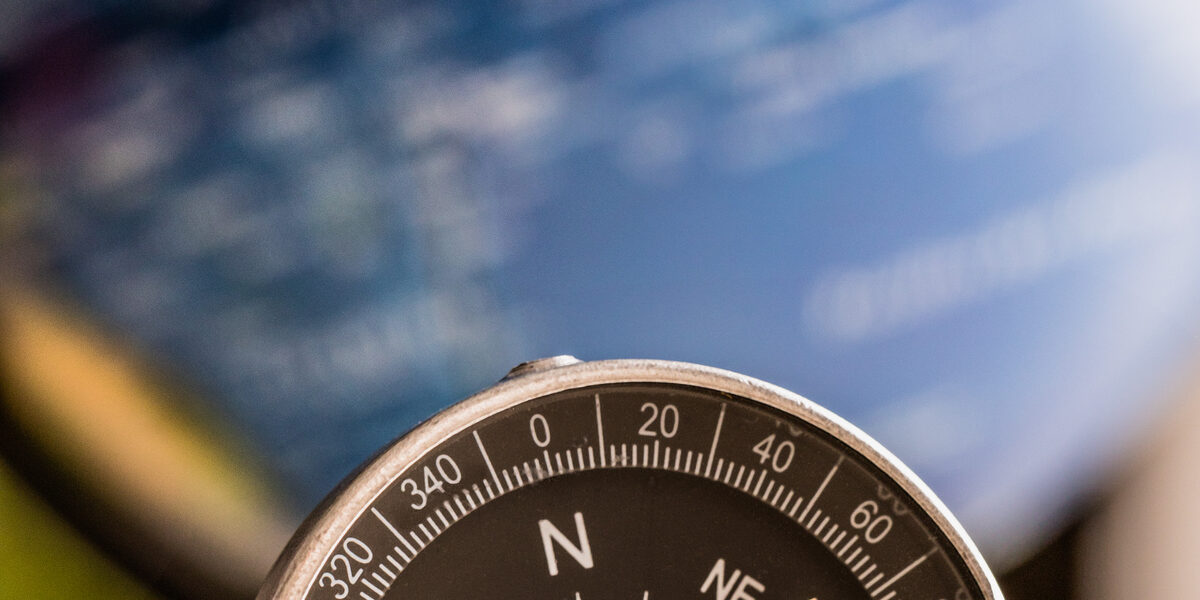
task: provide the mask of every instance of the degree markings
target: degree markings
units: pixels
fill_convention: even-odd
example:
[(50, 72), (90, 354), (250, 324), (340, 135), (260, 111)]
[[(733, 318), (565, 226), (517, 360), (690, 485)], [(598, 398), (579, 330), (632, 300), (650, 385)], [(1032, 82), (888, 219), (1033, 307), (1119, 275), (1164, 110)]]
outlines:
[(823, 530), (830, 520), (830, 516), (825, 516), (823, 520), (822, 520), (817, 528), (813, 533), (817, 536), (820, 536)]
[(882, 572), (878, 572), (868, 583), (867, 581), (866, 586), (868, 589), (875, 585), (878, 581), (884, 577), (884, 575)]
[(709, 476), (711, 470), (713, 459), (715, 455), (718, 442), (726, 410), (726, 403), (722, 403), (710, 448), (707, 464), (705, 468), (705, 477)]
[(407, 539), (402, 536), (397, 536), (401, 542), (413, 557), (417, 554), (417, 550), (411, 545)]
[[(805, 526), (805, 528), (811, 531), (814, 525), (821, 516), (823, 512), (818, 508), (813, 514), (809, 521)], [(803, 517), (803, 515), (800, 516)]]
[[(787, 496), (784, 498), (782, 506), (780, 506), (780, 510), (784, 510), (792, 499), (794, 494), (794, 490), (788, 490)], [(796, 502), (788, 513), (788, 517), (794, 517), (795, 512), (797, 507), (802, 500), (802, 498), (798, 498)]]
[(767, 473), (767, 469), (764, 468), (761, 473), (756, 484), (752, 495), (757, 496), (759, 495), (759, 491), (764, 483), (765, 477)]
[(849, 548), (853, 546), (858, 539), (858, 535), (854, 534), (846, 543), (838, 553), (837, 555), (840, 559)]
[[(723, 458), (716, 458), (716, 472), (708, 477), (741, 490), (764, 501), (793, 518), (840, 558), (859, 540), (858, 534), (846, 539), (848, 531), (840, 529), (836, 522), (815, 505), (839, 469), (845, 457), (840, 456), (805, 505), (804, 497), (795, 495), (794, 490), (788, 489), (782, 504), (777, 504), (787, 486), (766, 478), (767, 470), (749, 469), (732, 461), (726, 463)], [(872, 562), (869, 555), (863, 555), (856, 565), (853, 560), (861, 554), (861, 548), (856, 548), (844, 561), (858, 576), (868, 590), (884, 577), (877, 564)], [(680, 464), (685, 450), (662, 445), (655, 439), (652, 464), (657, 468), (660, 453), (662, 457), (662, 468), (685, 472), (690, 470), (686, 462), (681, 469)], [(614, 444), (609, 447), (614, 457), (613, 466), (631, 466), (625, 458), (625, 446), (619, 455)], [(899, 578), (894, 576), (889, 582), (879, 586), (878, 591), (882, 592)], [(894, 590), (879, 600), (892, 600), (895, 595)], [(637, 467), (637, 454), (635, 445), (632, 465)], [(798, 518), (795, 513), (802, 505), (805, 509)], [(696, 471), (699, 475), (700, 460), (697, 460)], [(912, 567), (919, 565), (925, 558), (920, 558)], [(643, 444), (643, 453), (649, 444)], [(901, 577), (908, 572), (902, 570)]]
[(762, 499), (767, 501), (773, 506), (777, 506), (776, 502), (783, 490), (782, 485), (779, 489), (775, 496), (769, 500), (766, 499), (771, 496), (771, 492), (775, 485), (775, 480), (770, 480), (766, 489), (763, 493)]
[(598, 439), (598, 443), (601, 466), (606, 466), (604, 452), (604, 437), (601, 413), (600, 398), (599, 392), (594, 396), (595, 400), (596, 416)]
[[(759, 499), (792, 518), (811, 533), (848, 566), (874, 598), (893, 600), (898, 592), (889, 589), (940, 549), (936, 546), (886, 580), (885, 575), (858, 544), (859, 536), (839, 527), (815, 505), (839, 469), (845, 457), (841, 454), (807, 502), (788, 486), (767, 477), (769, 469), (754, 469), (716, 456), (727, 405), (721, 405), (708, 455), (689, 450), (669, 447), (654, 439), (652, 451), (649, 443), (643, 443), (640, 458), (637, 445), (610, 444), (606, 453), (599, 393), (594, 396), (596, 410), (597, 444), (574, 447), (577, 464), (570, 448), (555, 452), (552, 462), (550, 450), (543, 450), (542, 455), (499, 471), (494, 466), (478, 431), (471, 431), (489, 475), (453, 494), (412, 530), (402, 533), (375, 507), (370, 508), (372, 514), (401, 543), (379, 559), (376, 569), (360, 579), (377, 597), (360, 590), (363, 600), (375, 600), (384, 594), (407, 565), (443, 531), (470, 513), (499, 496), (554, 475), (597, 468), (594, 451), (600, 449), (600, 467), (654, 467), (690, 473), (729, 485)], [(486, 499), (479, 488), (481, 482), (487, 492)], [(517, 481), (515, 486), (509, 475), (510, 470)], [(562, 452), (566, 452), (566, 463), (564, 467)], [(797, 518), (796, 513), (803, 504), (803, 510)]]
[(828, 543), (829, 539), (838, 532), (838, 527), (836, 523), (832, 523), (830, 528), (822, 538), (822, 541)]
[(799, 521), (803, 521), (804, 517), (806, 516), (813, 505), (823, 492), (830, 481), (840, 466), (844, 459), (844, 455), (839, 455), (838, 459), (821, 484), (808, 503), (798, 519)]
[(379, 512), (377, 508), (373, 507), (372, 506), (371, 511), (376, 518), (396, 537), (400, 539), (403, 539), (401, 535), (391, 523)]
[[(391, 554), (386, 555), (387, 560), (395, 567), (397, 574), (403, 570), (403, 567), (399, 563)], [(391, 571), (386, 569), (386, 567), (382, 567), (390, 573), (391, 575)], [(396, 576), (392, 574), (393, 578)]]
[[(369, 573), (369, 578), (364, 576), (364, 582), (370, 585), (370, 579), (374, 579), (381, 586), (386, 589), (392, 582), (395, 578), (395, 572), (391, 571), (385, 564), (379, 564), (379, 571)], [(383, 591), (373, 586), (370, 587), (378, 593)]]
[[(378, 585), (364, 577), (361, 581), (377, 595), (373, 597), (365, 591), (360, 591), (360, 596), (365, 600), (375, 600), (386, 592), (405, 565), (411, 562), (420, 550), (425, 548), (441, 533), (451, 525), (498, 495), (491, 493), (490, 481), (486, 477), (481, 481), (488, 490), (490, 498), (485, 499), (479, 489), (479, 484), (474, 484), (454, 495), (442, 505), (449, 518), (439, 509), (435, 509), (433, 515), (427, 516), (424, 522), (418, 522), (417, 529), (408, 532), (416, 547), (374, 506), (370, 510), (378, 521), (408, 550), (408, 555), (398, 546), (393, 547), (393, 553), (384, 556), (395, 567), (394, 571), (381, 561), (377, 570), (369, 574)], [(861, 555), (862, 547), (854, 547), (860, 536), (854, 534), (839, 547), (848, 532), (844, 530), (839, 531), (837, 523), (831, 523), (830, 515), (823, 515), (821, 509), (815, 509), (806, 525), (803, 521), (804, 513), (796, 520), (833, 551), (849, 566), (873, 597), (877, 597), (917, 567), (938, 550), (936, 546), (885, 581), (879, 583), (885, 576), (871, 560), (870, 555)], [(792, 502), (789, 515), (793, 515), (805, 500), (789, 488), (781, 505), (778, 501), (786, 486), (775, 481), (766, 479), (767, 470), (749, 469), (749, 478), (745, 466), (719, 459), (717, 473), (711, 478), (748, 492), (752, 484), (756, 492), (767, 482), (766, 492), (750, 494), (784, 512)], [(518, 488), (551, 476), (553, 472), (544, 472), (539, 461), (535, 457), (532, 461), (536, 467), (531, 468), (528, 460), (510, 469), (518, 480)], [(838, 469), (844, 456), (840, 458), (829, 472), (805, 507), (805, 512), (811, 509)], [(672, 462), (679, 463), (683, 454), (683, 450), (660, 445), (664, 458), (663, 468), (672, 468)], [(636, 450), (632, 463), (627, 455), (627, 447), (623, 446), (619, 456), (615, 444), (609, 447), (614, 457), (613, 466), (636, 466)], [(878, 600), (893, 600), (898, 592), (892, 590)], [(486, 458), (486, 451), (475, 433), (482, 455)], [(547, 466), (552, 465), (547, 452), (542, 456)], [(561, 452), (555, 452), (555, 462), (561, 463)], [(522, 467), (528, 480), (520, 479)], [(435, 522), (434, 515), (442, 522), (442, 528)], [(819, 518), (821, 523), (814, 530), (813, 525)], [(725, 467), (724, 477), (721, 476), (721, 466)], [(775, 496), (767, 500), (774, 488)], [(674, 462), (670, 459), (673, 450), (675, 454)], [(504, 470), (504, 477), (508, 479), (508, 470)], [(509, 481), (509, 491), (515, 489)], [(489, 471), (493, 476), (499, 479), (494, 471)], [(458, 505), (459, 513), (454, 510), (454, 505)], [(689, 472), (686, 465), (681, 472)], [(464, 497), (470, 509), (463, 504)], [(853, 553), (844, 556), (853, 547)], [(568, 462), (571, 450), (567, 450)], [(737, 475), (733, 478), (735, 465)], [(479, 499), (477, 503), (471, 492)], [(404, 563), (395, 559), (397, 555)], [(426, 539), (417, 534), (418, 530)], [(660, 453), (656, 450), (655, 459)], [(577, 451), (582, 455), (581, 447)], [(560, 468), (559, 473), (565, 472)]]
[[(378, 572), (375, 572), (370, 575), (381, 585), (384, 586), (389, 586), (391, 582), (386, 579), (384, 575), (382, 575)], [(386, 573), (390, 572), (386, 565), (381, 564), (380, 569)], [(391, 577), (394, 579), (395, 574), (391, 572)]]
[[(867, 564), (870, 559), (870, 555), (863, 555), (857, 564), (852, 568), (852, 572), (857, 573), (863, 566)], [(859, 553), (856, 551), (861, 549), (861, 547), (856, 550), (855, 555)], [(861, 580), (861, 574), (860, 576)]]
[(493, 479), (498, 487), (500, 486), (500, 482), (492, 463), (484, 447), (477, 430), (472, 432), (481, 454), (489, 470)]
[[(935, 547), (919, 557), (891, 578), (871, 592), (871, 596), (874, 597), (895, 583), (925, 561), (930, 556), (936, 552), (939, 548)], [(894, 592), (888, 596), (889, 597), (894, 596)]]
[[(746, 480), (745, 485), (741, 486), (744, 493), (750, 493), (750, 485), (754, 480), (755, 469), (750, 469), (750, 475)], [(752, 493), (751, 496), (755, 496)]]

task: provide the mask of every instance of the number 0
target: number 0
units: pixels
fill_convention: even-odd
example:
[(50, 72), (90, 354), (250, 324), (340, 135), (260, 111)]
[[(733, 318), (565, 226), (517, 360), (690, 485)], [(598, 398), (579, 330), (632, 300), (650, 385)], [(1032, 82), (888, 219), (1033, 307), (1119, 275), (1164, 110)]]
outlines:
[(548, 423), (544, 416), (539, 413), (532, 416), (529, 421), (531, 436), (535, 444), (539, 447), (544, 448), (550, 444), (550, 432)]

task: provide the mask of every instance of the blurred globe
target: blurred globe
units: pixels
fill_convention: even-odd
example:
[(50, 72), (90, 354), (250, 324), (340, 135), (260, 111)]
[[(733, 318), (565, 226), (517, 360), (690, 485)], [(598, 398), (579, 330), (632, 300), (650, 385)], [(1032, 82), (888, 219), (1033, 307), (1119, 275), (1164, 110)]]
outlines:
[(1199, 11), (1188, 3), (882, 1), (825, 2), (677, 1), (349, 2), (24, 2), (4, 47), (2, 161), (9, 205), (2, 268), (13, 287), (66, 302), (187, 383), (194, 407), (213, 415), (262, 463), (298, 516), (370, 452), (445, 405), (497, 380), (507, 367), (536, 356), (671, 358), (733, 369), (796, 390), (863, 426), (923, 476), (994, 559), (1012, 559), (1053, 529), (1145, 429), (1196, 346), (1200, 312), (1200, 79), (1194, 73), (1200, 42), (1189, 29)]

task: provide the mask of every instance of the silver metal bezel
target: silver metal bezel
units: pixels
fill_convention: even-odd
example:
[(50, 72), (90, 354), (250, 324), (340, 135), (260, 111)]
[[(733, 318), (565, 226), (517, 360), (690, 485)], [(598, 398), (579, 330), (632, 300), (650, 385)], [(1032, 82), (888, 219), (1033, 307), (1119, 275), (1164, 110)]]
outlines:
[(627, 383), (658, 383), (688, 385), (740, 396), (793, 415), (843, 442), (899, 485), (926, 512), (959, 553), (987, 600), (1003, 600), (1002, 593), (980, 554), (959, 523), (919, 478), (881, 445), (854, 426), (820, 406), (788, 390), (737, 373), (689, 363), (642, 359), (624, 359), (574, 363), (512, 376), (448, 408), (399, 438), (335, 490), (298, 530), (274, 566), (258, 596), (259, 600), (304, 598), (336, 543), (356, 520), (397, 477), (436, 446), (485, 419), (527, 401), (563, 391), (602, 384)]

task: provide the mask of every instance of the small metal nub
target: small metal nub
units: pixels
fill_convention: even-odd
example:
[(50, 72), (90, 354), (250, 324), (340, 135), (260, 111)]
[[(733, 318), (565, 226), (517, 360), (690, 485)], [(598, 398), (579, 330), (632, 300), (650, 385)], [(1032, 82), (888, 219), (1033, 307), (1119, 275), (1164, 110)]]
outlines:
[(569, 355), (558, 355), (553, 357), (541, 358), (524, 362), (511, 369), (501, 380), (507, 380), (527, 374), (544, 371), (555, 368), (580, 363), (581, 361), (573, 356)]

